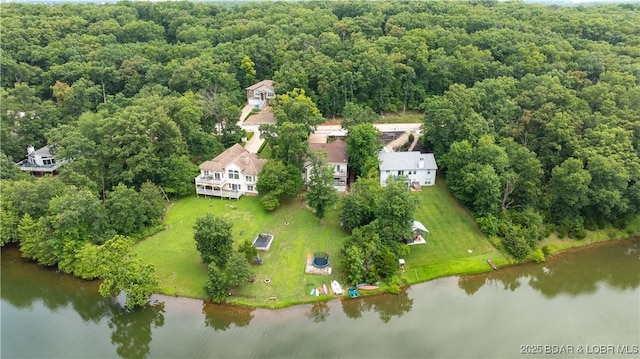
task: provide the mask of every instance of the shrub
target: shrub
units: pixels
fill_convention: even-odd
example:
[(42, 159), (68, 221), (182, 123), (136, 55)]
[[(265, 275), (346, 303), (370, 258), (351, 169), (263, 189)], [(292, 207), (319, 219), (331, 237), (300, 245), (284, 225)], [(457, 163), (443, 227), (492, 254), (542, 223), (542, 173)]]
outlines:
[(527, 257), (531, 250), (528, 243), (526, 239), (522, 234), (522, 229), (518, 226), (512, 226), (509, 230), (505, 235), (503, 239), (503, 243), (508, 252), (518, 259), (523, 259)]
[(257, 248), (253, 246), (252, 242), (250, 240), (246, 240), (238, 247), (238, 252), (242, 253), (246, 259), (250, 262), (254, 260), (258, 254), (258, 252)]
[(486, 216), (477, 218), (476, 221), (479, 226), (481, 231), (489, 236), (494, 236), (498, 235), (499, 229), (499, 224), (500, 220), (492, 214), (487, 214)]
[(546, 261), (545, 260), (545, 256), (542, 249), (539, 248), (533, 251), (532, 251), (530, 255), (533, 260), (538, 263)]
[(555, 254), (558, 250), (557, 246), (552, 244), (546, 244), (548, 245), (544, 245), (541, 250), (545, 256), (547, 256)]
[(275, 194), (271, 192), (266, 194), (260, 199), (260, 200), (264, 208), (268, 211), (272, 211), (279, 207), (280, 203), (278, 198), (276, 194)]

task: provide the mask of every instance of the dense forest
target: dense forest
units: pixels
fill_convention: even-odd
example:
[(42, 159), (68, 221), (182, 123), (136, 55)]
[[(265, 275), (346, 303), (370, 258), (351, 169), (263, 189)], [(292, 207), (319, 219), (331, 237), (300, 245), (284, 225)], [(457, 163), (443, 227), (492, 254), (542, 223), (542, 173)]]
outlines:
[[(584, 237), (585, 230), (613, 226), (637, 232), (640, 202), (640, 6), (636, 4), (561, 7), (486, 0), (463, 2), (439, 1), (333, 1), (221, 3), (124, 1), (105, 5), (85, 4), (35, 5), (3, 3), (0, 8), (2, 16), (0, 165), (2, 172), (2, 243), (29, 238), (35, 249), (53, 248), (54, 257), (41, 259), (48, 265), (67, 259), (69, 272), (84, 270), (72, 266), (70, 257), (82, 250), (81, 242), (103, 243), (113, 235), (136, 235), (159, 223), (159, 187), (171, 196), (191, 194), (198, 164), (240, 141), (242, 132), (235, 122), (245, 101), (244, 88), (263, 79), (273, 79), (278, 94), (305, 92), (325, 119), (341, 116), (356, 104), (374, 115), (411, 110), (424, 112), (423, 145), (435, 155), (452, 192), (476, 217), (484, 232), (503, 238), (502, 245), (517, 258), (524, 258), (541, 238), (556, 230), (561, 236)], [(13, 163), (24, 157), (27, 146), (39, 147), (49, 143), (58, 158), (69, 159), (57, 179), (36, 182), (22, 175)], [(54, 242), (43, 240), (45, 231), (57, 232)], [(91, 219), (78, 215), (92, 212)]]

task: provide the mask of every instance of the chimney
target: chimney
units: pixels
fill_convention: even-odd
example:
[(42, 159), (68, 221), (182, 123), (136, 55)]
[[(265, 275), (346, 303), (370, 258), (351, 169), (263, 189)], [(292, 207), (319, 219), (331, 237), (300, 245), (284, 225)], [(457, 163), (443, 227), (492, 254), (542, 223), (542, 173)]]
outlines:
[(418, 163), (418, 168), (423, 169), (425, 165), (424, 158), (421, 157)]
[(243, 158), (244, 164), (248, 164), (249, 162), (249, 158), (248, 156), (244, 156), (244, 160)]
[(28, 146), (27, 149), (27, 154), (31, 154), (31, 153), (35, 152), (35, 148), (32, 146)]

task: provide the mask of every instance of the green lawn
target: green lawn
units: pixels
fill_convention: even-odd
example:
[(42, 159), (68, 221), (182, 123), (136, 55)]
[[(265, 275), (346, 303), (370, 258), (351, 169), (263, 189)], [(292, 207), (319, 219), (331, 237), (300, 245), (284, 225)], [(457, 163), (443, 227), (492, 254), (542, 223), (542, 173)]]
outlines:
[[(242, 197), (239, 201), (218, 199), (198, 198), (193, 196), (179, 200), (170, 208), (164, 222), (166, 229), (158, 234), (139, 243), (134, 250), (143, 260), (154, 264), (161, 283), (161, 292), (165, 294), (199, 298), (205, 298), (204, 286), (207, 279), (207, 268), (202, 264), (193, 239), (193, 228), (196, 218), (208, 213), (228, 218), (234, 223), (233, 232), (236, 245), (247, 239), (252, 240), (258, 232), (268, 231), (275, 236), (269, 252), (260, 252), (265, 264), (253, 267), (256, 278), (255, 282), (235, 291), (228, 301), (237, 304), (273, 308), (325, 299), (308, 296), (310, 289), (335, 279), (345, 282), (337, 264), (343, 243), (348, 236), (340, 227), (336, 209), (331, 209), (321, 223), (304, 204), (303, 198), (297, 197), (285, 203), (276, 211), (269, 213), (262, 209), (258, 197)], [(455, 200), (449, 192), (444, 182), (441, 178), (436, 186), (423, 188), (414, 194), (420, 198), (421, 203), (415, 217), (430, 230), (427, 244), (410, 246), (411, 252), (406, 258), (406, 269), (402, 276), (410, 283), (421, 282), (442, 276), (491, 270), (485, 259), (490, 258), (499, 266), (509, 261), (490, 244), (484, 235), (480, 232), (472, 218)], [(333, 269), (332, 277), (305, 274), (304, 269), (307, 255), (319, 250), (329, 253)], [(264, 283), (265, 278), (271, 279), (269, 284)]]
[(498, 266), (508, 264), (508, 259), (490, 244), (485, 235), (481, 233), (474, 220), (449, 192), (445, 182), (442, 178), (438, 178), (435, 186), (424, 187), (417, 193), (421, 202), (416, 213), (415, 218), (426, 226), (429, 231), (426, 244), (412, 245), (410, 254), (406, 257), (406, 265), (403, 277), (410, 283), (421, 282), (448, 275), (482, 272), (490, 270), (486, 259), (490, 259)]
[[(304, 274), (307, 255), (317, 251), (327, 252), (332, 260), (337, 261), (342, 244), (347, 235), (338, 225), (337, 210), (330, 211), (322, 223), (303, 205), (303, 200), (299, 197), (286, 202), (276, 211), (268, 213), (262, 208), (257, 197), (242, 197), (239, 201), (188, 197), (175, 203), (169, 211), (165, 220), (166, 230), (142, 242), (135, 247), (135, 252), (144, 260), (154, 264), (161, 283), (161, 292), (165, 294), (199, 298), (205, 298), (204, 286), (207, 279), (206, 266), (202, 264), (193, 239), (193, 228), (196, 218), (208, 213), (230, 219), (234, 223), (233, 232), (236, 245), (247, 239), (253, 240), (257, 233), (267, 231), (275, 236), (269, 252), (260, 252), (265, 264), (253, 267), (257, 281), (236, 291), (228, 302), (257, 306), (279, 307), (294, 303), (317, 300), (308, 295), (310, 289), (329, 282), (329, 277)], [(341, 279), (339, 271), (334, 271), (332, 278)], [(271, 281), (268, 285), (262, 281), (267, 277)]]

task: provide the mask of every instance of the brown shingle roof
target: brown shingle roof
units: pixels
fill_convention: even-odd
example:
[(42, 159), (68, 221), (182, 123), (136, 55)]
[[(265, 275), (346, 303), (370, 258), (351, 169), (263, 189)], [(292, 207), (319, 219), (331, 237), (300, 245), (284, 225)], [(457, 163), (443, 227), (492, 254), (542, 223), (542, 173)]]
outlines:
[(321, 151), (327, 153), (327, 161), (330, 163), (347, 163), (349, 157), (346, 148), (346, 144), (342, 139), (338, 139), (330, 143), (309, 143), (310, 148), (316, 150)]
[(273, 81), (271, 80), (263, 80), (259, 82), (246, 88), (246, 90), (254, 90), (264, 85), (272, 89), (274, 88), (273, 85)]
[(248, 175), (258, 175), (266, 162), (266, 160), (258, 158), (255, 154), (248, 152), (245, 148), (238, 144), (236, 144), (213, 159), (202, 163), (199, 167), (202, 170), (208, 170), (218, 172), (224, 172), (227, 166), (232, 163), (241, 168), (243, 174)]

